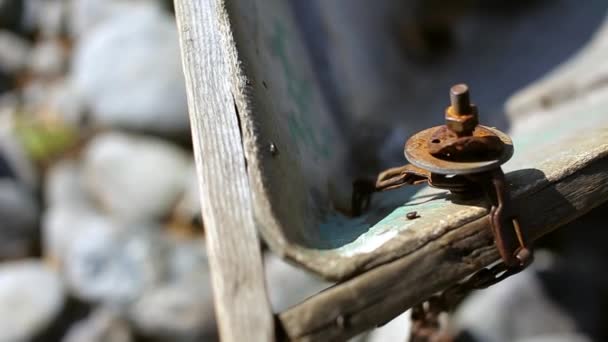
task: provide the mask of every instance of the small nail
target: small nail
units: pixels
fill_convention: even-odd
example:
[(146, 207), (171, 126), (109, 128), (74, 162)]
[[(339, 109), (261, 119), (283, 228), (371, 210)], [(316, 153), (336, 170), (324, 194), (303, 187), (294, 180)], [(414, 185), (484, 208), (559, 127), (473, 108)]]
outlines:
[(279, 152), (277, 146), (273, 143), (271, 142), (269, 145), (269, 151), (273, 157), (277, 155), (278, 155)]

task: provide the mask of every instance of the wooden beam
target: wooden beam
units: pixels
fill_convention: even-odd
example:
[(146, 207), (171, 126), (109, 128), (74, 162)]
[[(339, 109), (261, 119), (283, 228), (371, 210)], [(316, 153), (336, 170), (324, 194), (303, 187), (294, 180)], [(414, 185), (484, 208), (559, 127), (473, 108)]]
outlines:
[(274, 341), (274, 326), (272, 313), (265, 289), (265, 282), (259, 241), (254, 222), (245, 160), (235, 101), (244, 101), (234, 89), (240, 82), (238, 73), (233, 66), (238, 64), (232, 36), (229, 27), (227, 14), (222, 0), (174, 0), (187, 90), (194, 149), (206, 235), (216, 313), (222, 341)]
[[(454, 228), (428, 242), (420, 248), (397, 260), (378, 267), (327, 290), (291, 308), (279, 315), (284, 333), (290, 340), (305, 341), (326, 341), (343, 340), (388, 321), (419, 302), (461, 280), (468, 275), (498, 260), (490, 230), (488, 216), (476, 220)], [(605, 156), (590, 163), (575, 173), (556, 182), (543, 181), (543, 174), (531, 169), (511, 173), (509, 179), (510, 183), (539, 182), (540, 186), (530, 188), (518, 194), (515, 200), (520, 221), (525, 228), (530, 239), (534, 240), (571, 221), (603, 203), (608, 199), (608, 158)]]

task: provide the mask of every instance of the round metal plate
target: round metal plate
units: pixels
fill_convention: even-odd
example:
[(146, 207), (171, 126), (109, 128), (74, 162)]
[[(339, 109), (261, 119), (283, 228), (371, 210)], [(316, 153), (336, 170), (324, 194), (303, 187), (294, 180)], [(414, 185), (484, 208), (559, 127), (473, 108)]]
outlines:
[(459, 162), (444, 160), (435, 157), (430, 154), (427, 147), (428, 143), (436, 129), (443, 126), (438, 126), (421, 131), (410, 138), (405, 144), (404, 153), (407, 160), (412, 164), (418, 167), (428, 170), (433, 173), (447, 175), (455, 175), (476, 173), (490, 170), (499, 167), (511, 158), (513, 154), (513, 144), (511, 138), (504, 133), (496, 129), (480, 125), (478, 125), (477, 129), (485, 130), (499, 137), (504, 143), (504, 149), (501, 155), (496, 159), (477, 162)]

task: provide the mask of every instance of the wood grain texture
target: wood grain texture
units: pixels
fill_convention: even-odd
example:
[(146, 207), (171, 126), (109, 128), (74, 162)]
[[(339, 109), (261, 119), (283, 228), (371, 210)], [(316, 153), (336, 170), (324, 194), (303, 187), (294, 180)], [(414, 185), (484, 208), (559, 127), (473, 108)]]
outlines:
[(240, 94), (233, 89), (240, 86), (238, 62), (227, 14), (222, 0), (175, 0), (175, 6), (186, 82), (195, 156), (206, 235), (215, 305), (220, 334), (223, 341), (274, 341), (274, 325), (272, 313), (266, 293), (261, 254), (254, 221), (238, 115), (235, 102)]
[[(494, 246), (487, 215), (456, 228), (427, 242), (415, 251), (397, 260), (375, 268), (361, 275), (327, 290), (280, 314), (280, 321), (286, 336), (289, 340), (306, 341), (340, 341), (381, 324), (387, 322), (409, 308), (435, 293), (461, 280), (471, 273), (491, 264), (499, 258)], [(604, 157), (589, 164), (575, 173), (556, 182), (548, 182), (543, 174), (533, 170), (523, 171), (510, 177), (516, 182), (540, 182), (540, 186), (531, 191), (519, 194), (517, 201), (517, 211), (530, 239), (536, 239), (588, 212), (608, 199), (608, 158)]]

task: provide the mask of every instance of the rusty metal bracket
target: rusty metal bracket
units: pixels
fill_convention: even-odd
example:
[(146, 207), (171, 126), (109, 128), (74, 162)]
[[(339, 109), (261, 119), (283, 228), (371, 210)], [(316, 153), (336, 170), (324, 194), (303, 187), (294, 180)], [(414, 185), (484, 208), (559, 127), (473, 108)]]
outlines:
[(460, 84), (452, 87), (450, 91), (451, 104), (445, 111), (446, 124), (424, 130), (412, 136), (405, 144), (404, 153), (410, 164), (385, 170), (379, 174), (375, 182), (367, 180), (355, 181), (352, 202), (353, 214), (358, 215), (368, 207), (373, 193), (395, 189), (408, 185), (414, 185), (426, 183), (431, 186), (448, 190), (455, 194), (466, 195), (473, 193), (485, 193), (491, 205), (490, 220), (497, 248), (504, 263), (511, 267), (527, 264), (532, 255), (527, 246), (517, 218), (510, 211), (510, 198), (508, 189), (500, 166), (513, 156), (513, 144), (509, 136), (494, 128), (479, 125), (477, 107), (471, 103), (467, 85)]
[[(458, 285), (458, 290), (447, 290), (439, 297), (435, 296), (415, 309), (412, 317), (414, 324), (412, 340), (421, 341), (442, 340), (439, 331), (438, 316), (440, 312), (449, 310), (456, 297), (461, 297), (472, 289), (479, 288), (481, 283), (489, 285), (522, 270), (530, 264), (533, 258), (517, 218), (511, 210), (509, 191), (501, 165), (510, 159), (513, 154), (513, 144), (509, 136), (494, 128), (479, 125), (477, 107), (470, 103), (468, 86), (460, 84), (452, 87), (450, 91), (451, 104), (445, 111), (446, 125), (429, 128), (414, 135), (405, 143), (404, 154), (410, 164), (389, 169), (380, 173), (375, 182), (361, 180), (355, 183), (352, 202), (354, 215), (358, 215), (368, 207), (373, 193), (399, 188), (403, 186), (427, 183), (431, 186), (447, 190), (459, 196), (485, 195), (490, 205), (490, 219), (491, 229), (502, 263), (490, 271), (486, 269), (471, 277), (469, 281)], [(497, 269), (503, 269), (502, 273), (498, 275)]]

